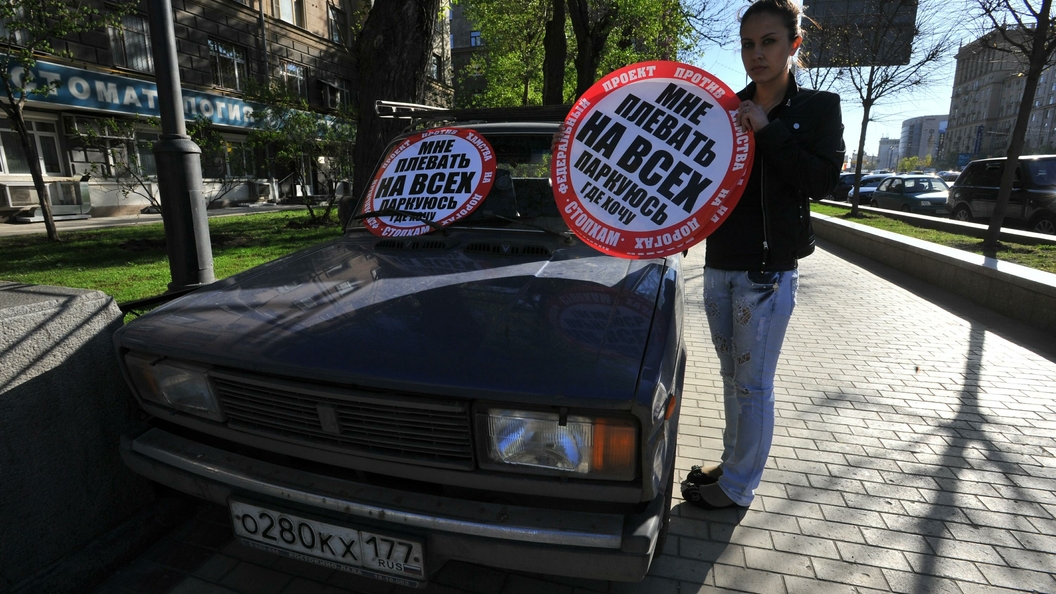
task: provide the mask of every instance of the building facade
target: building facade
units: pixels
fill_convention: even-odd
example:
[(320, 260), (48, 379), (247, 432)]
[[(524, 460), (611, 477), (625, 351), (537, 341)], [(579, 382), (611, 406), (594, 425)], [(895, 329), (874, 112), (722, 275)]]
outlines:
[(901, 131), (898, 151), (900, 159), (916, 156), (923, 162), (930, 156), (932, 163), (936, 162), (943, 147), (947, 127), (948, 115), (938, 115), (936, 116), (925, 116), (904, 120)]
[[(1013, 127), (1025, 89), (1024, 67), (1017, 60), (1016, 55), (994, 48), (1000, 41), (995, 34), (990, 34), (960, 48), (956, 56), (956, 71), (949, 115), (949, 123), (944, 150), (950, 156), (955, 155), (958, 168), (962, 167), (972, 159), (1005, 155), (1009, 144)], [(1031, 108), (1023, 150), (1024, 154), (1056, 152), (1056, 71), (1051, 67), (1043, 71)]]
[[(220, 179), (238, 179), (237, 187), (225, 187), (223, 203), (255, 201), (262, 199), (285, 200), (321, 193), (309, 171), (296, 186), (289, 171), (279, 171), (264, 152), (250, 149), (246, 143), (255, 106), (245, 98), (250, 85), (276, 82), (307, 102), (311, 110), (327, 114), (354, 103), (358, 75), (353, 47), (356, 24), (371, 6), (369, 0), (171, 0), (185, 116), (189, 122), (203, 117), (223, 136), (224, 148), (202, 158), (207, 194), (219, 192)], [(150, 200), (123, 192), (111, 176), (117, 170), (113, 159), (126, 155), (148, 182), (153, 174), (151, 143), (161, 132), (152, 120), (159, 117), (150, 34), (145, 11), (124, 16), (120, 26), (57, 39), (56, 49), (68, 51), (71, 57), (40, 56), (35, 78), (57, 84), (52, 94), (31, 99), (24, 114), (33, 134), (56, 215), (78, 211), (95, 217), (139, 213)], [(28, 165), (10, 121), (0, 118), (0, 221), (34, 210), (37, 200)], [(451, 102), (449, 30), (445, 11), (435, 37), (430, 89), (433, 103)], [(98, 125), (101, 118), (111, 118), (125, 125), (120, 134), (109, 133)], [(14, 25), (0, 22), (0, 34)], [(85, 144), (85, 133), (93, 134), (93, 143)]]
[(889, 138), (885, 137), (880, 139), (877, 161), (877, 169), (895, 171), (898, 162), (901, 157), (899, 152), (900, 138)]

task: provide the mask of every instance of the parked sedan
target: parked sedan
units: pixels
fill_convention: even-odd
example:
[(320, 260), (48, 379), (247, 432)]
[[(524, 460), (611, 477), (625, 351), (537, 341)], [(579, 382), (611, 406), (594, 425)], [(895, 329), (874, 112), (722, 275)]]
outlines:
[[(574, 237), (560, 216), (548, 176), (552, 141), (565, 113), (560, 110), (550, 118), (527, 122), (482, 122), (445, 128), (484, 139), (496, 162), (497, 179), (477, 210), (424, 236), (376, 235), (361, 221), (374, 209), (357, 209), (343, 236), (205, 286), (122, 327), (114, 336), (123, 370), (147, 419), (124, 439), (122, 457), (133, 470), (160, 483), (229, 507), (233, 532), (248, 546), (397, 584), (422, 587), (448, 560), (589, 579), (639, 581), (663, 545), (670, 517), (678, 421), (687, 353), (682, 331), (684, 282), (680, 255), (631, 261), (606, 255)], [(384, 155), (400, 150), (428, 130), (398, 136)], [(393, 208), (396, 216), (425, 215)], [(459, 114), (443, 112), (448, 124)]]
[(871, 194), (869, 202), (871, 206), (922, 214), (946, 216), (946, 202), (949, 188), (943, 180), (937, 177), (922, 175), (899, 175), (889, 177), (882, 181), (875, 191)]
[[(859, 189), (859, 204), (870, 204), (872, 194), (884, 179), (888, 178), (892, 174), (877, 174), (873, 175), (866, 175), (862, 177)], [(847, 201), (853, 200), (853, 191), (848, 194)]]

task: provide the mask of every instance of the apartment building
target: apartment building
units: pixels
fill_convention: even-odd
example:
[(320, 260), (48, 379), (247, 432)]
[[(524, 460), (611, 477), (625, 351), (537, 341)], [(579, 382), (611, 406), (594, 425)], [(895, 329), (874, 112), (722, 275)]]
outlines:
[[(322, 193), (313, 186), (315, 175), (306, 175), (307, 184), (296, 187), (284, 180), (295, 179), (245, 144), (254, 107), (244, 96), (250, 82), (276, 81), (306, 100), (311, 109), (328, 114), (355, 100), (357, 80), (353, 35), (357, 20), (370, 6), (370, 0), (171, 0), (185, 115), (187, 119), (207, 117), (223, 136), (227, 150), (202, 161), (207, 193), (219, 177), (241, 176), (246, 180), (224, 197), (229, 203), (265, 199), (295, 199), (298, 195)], [(57, 83), (54, 93), (29, 100), (25, 113), (36, 144), (56, 216), (110, 216), (140, 212), (149, 203), (144, 199), (124, 194), (107, 175), (115, 151), (95, 150), (80, 143), (77, 132), (96, 129), (99, 117), (134, 123), (135, 131), (101, 141), (138, 155), (137, 165), (147, 177), (154, 172), (150, 145), (160, 132), (147, 119), (160, 117), (146, 10), (124, 16), (120, 25), (58, 40), (56, 48), (68, 50), (72, 57), (40, 56), (36, 71), (38, 79)], [(0, 118), (0, 220), (33, 211), (37, 201), (26, 158), (10, 122)], [(430, 91), (433, 103), (448, 104), (452, 99), (448, 18), (443, 14), (435, 35)], [(11, 23), (0, 23), (0, 34), (5, 34)], [(90, 0), (102, 8), (103, 0)]]
[[(956, 154), (959, 169), (972, 159), (1005, 155), (1013, 127), (1025, 89), (1024, 66), (1018, 61), (1016, 55), (997, 49), (999, 41), (995, 34), (990, 34), (961, 47), (956, 56), (956, 70), (944, 150), (948, 154)], [(1051, 67), (1043, 71), (1031, 108), (1023, 154), (1053, 151), (1056, 146), (1056, 71)]]

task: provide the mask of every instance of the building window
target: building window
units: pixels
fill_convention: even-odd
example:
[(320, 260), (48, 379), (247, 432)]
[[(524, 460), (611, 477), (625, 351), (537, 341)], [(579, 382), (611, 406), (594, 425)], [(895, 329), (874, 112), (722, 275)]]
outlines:
[(209, 44), (213, 78), (213, 84), (218, 87), (237, 90), (241, 90), (247, 75), (246, 68), (246, 57), (245, 50), (239, 46), (230, 43), (217, 41), (210, 39)]
[(278, 15), (281, 20), (299, 27), (304, 27), (305, 19), (304, 4), (304, 0), (275, 0), (274, 13)]
[(478, 47), (483, 45), (480, 31), (471, 31), (470, 36), (470, 47)]
[[(26, 121), (26, 125), (39, 157), (41, 168), (45, 174), (62, 175), (63, 171), (59, 158), (58, 147), (57, 128), (55, 123), (50, 122)], [(12, 174), (31, 174), (29, 157), (23, 149), (20, 137), (8, 120), (0, 118), (0, 172)]]
[(204, 150), (202, 156), (202, 173), (204, 178), (209, 179), (241, 178), (252, 177), (254, 170), (253, 150), (243, 141), (225, 139), (221, 145), (212, 150)]
[(346, 12), (333, 5), (329, 5), (329, 19), (330, 37), (331, 41), (341, 45), (346, 46), (348, 42), (348, 20)]
[(440, 83), (444, 83), (443, 68), (443, 62), (442, 57), (438, 54), (433, 54), (430, 64), (430, 77)]
[(333, 109), (337, 109), (348, 106), (352, 100), (349, 89), (350, 89), (349, 81), (341, 78), (336, 78), (331, 81), (322, 81), (324, 94), (324, 99), (328, 108)]
[(151, 50), (148, 24), (144, 17), (136, 15), (126, 15), (122, 17), (121, 26), (109, 28), (110, 44), (114, 65), (131, 69), (141, 72), (150, 73), (154, 72)]
[(284, 89), (293, 97), (298, 97), (303, 99), (307, 98), (306, 67), (292, 62), (280, 61), (279, 72), (279, 78)]
[(4, 19), (0, 19), (0, 44), (5, 44), (9, 43), (15, 46), (24, 46), (28, 44), (31, 39), (29, 35), (25, 30), (13, 29), (9, 26), (9, 22), (17, 22), (25, 19), (26, 11), (25, 7), (19, 7), (14, 9), (15, 11), (14, 15), (10, 20)]

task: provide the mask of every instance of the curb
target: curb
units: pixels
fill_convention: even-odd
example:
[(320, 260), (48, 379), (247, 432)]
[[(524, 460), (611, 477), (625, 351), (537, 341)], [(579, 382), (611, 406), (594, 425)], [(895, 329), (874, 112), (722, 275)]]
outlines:
[(834, 217), (812, 213), (813, 226), (818, 237), (948, 291), (1005, 316), (1056, 336), (1056, 274), (1049, 273), (869, 227)]

